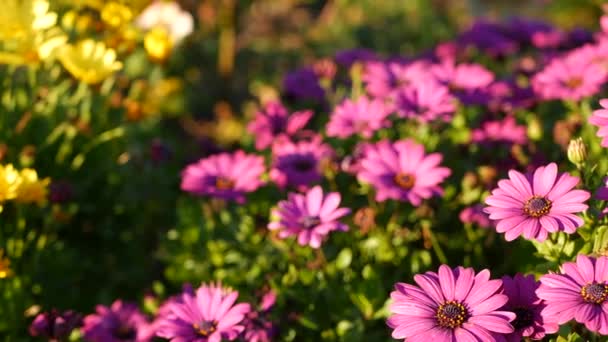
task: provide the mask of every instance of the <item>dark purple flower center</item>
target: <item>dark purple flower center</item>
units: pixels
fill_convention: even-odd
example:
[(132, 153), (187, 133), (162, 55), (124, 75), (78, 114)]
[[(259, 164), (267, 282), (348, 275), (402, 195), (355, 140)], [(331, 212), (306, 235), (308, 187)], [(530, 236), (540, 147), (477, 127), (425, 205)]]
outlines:
[(120, 340), (130, 341), (135, 339), (137, 335), (136, 330), (131, 326), (125, 324), (121, 324), (115, 331), (114, 329), (113, 335), (114, 337)]
[(293, 166), (297, 171), (302, 172), (307, 172), (311, 170), (315, 167), (315, 162), (311, 159), (299, 159), (295, 161), (294, 160)]
[(415, 184), (415, 176), (407, 173), (399, 173), (394, 176), (394, 180), (395, 184), (405, 190), (409, 190), (413, 188)]
[(537, 218), (548, 214), (552, 206), (552, 202), (544, 197), (538, 196), (534, 196), (526, 201), (523, 209), (524, 213), (532, 217)]
[(199, 323), (196, 323), (192, 325), (197, 334), (204, 337), (208, 337), (209, 336), (216, 331), (218, 322), (216, 321), (203, 321)]
[(315, 227), (321, 223), (320, 217), (316, 216), (305, 216), (299, 220), (300, 225), (304, 227), (306, 229), (310, 229)]
[(279, 134), (284, 132), (286, 128), (286, 121), (284, 118), (280, 117), (273, 117), (271, 120), (271, 131), (273, 136), (275, 136)]
[(215, 180), (215, 187), (219, 190), (229, 190), (233, 188), (234, 186), (234, 181), (224, 177), (217, 177)]
[(591, 283), (586, 285), (582, 287), (581, 291), (581, 295), (584, 300), (589, 303), (601, 304), (608, 299), (608, 284)]
[(534, 316), (533, 312), (529, 308), (523, 307), (517, 307), (512, 310), (516, 315), (515, 320), (511, 323), (516, 330), (525, 328), (533, 325), (534, 321)]
[(468, 312), (464, 305), (458, 302), (454, 301), (447, 301), (439, 306), (437, 310), (436, 317), (438, 325), (442, 327), (447, 328), (454, 329), (461, 326), (465, 322), (468, 317)]
[(579, 88), (583, 83), (583, 79), (580, 77), (573, 77), (567, 80), (566, 80), (565, 84), (568, 88), (573, 89)]

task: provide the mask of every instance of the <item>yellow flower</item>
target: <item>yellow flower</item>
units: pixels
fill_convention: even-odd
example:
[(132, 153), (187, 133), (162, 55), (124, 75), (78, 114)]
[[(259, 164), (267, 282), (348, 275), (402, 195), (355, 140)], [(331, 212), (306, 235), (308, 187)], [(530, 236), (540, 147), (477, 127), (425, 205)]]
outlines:
[(17, 190), (21, 181), (21, 178), (18, 171), (14, 168), (12, 164), (9, 164), (5, 166), (0, 165), (0, 205), (5, 201), (14, 199), (17, 194)]
[(171, 52), (173, 47), (173, 43), (168, 31), (168, 30), (163, 27), (157, 27), (147, 32), (144, 38), (144, 47), (147, 53), (151, 60), (161, 62), (165, 61), (169, 56)]
[(0, 249), (0, 279), (8, 278), (8, 277), (12, 276), (13, 272), (10, 268), (10, 261), (8, 258), (4, 257), (4, 253), (3, 249)]
[(15, 202), (24, 203), (36, 203), (40, 205), (44, 204), (46, 202), (48, 191), (48, 186), (50, 182), (50, 178), (39, 179), (36, 171), (32, 169), (26, 168), (20, 171), (21, 182), (17, 188)]
[(106, 4), (101, 11), (101, 17), (104, 22), (111, 27), (118, 28), (128, 23), (133, 18), (133, 13), (130, 8), (123, 4), (114, 1)]
[(17, 64), (34, 64), (53, 56), (59, 46), (64, 45), (68, 38), (55, 26), (57, 19), (57, 14), (49, 11), (49, 2), (45, 0), (4, 0), (0, 12), (0, 39), (3, 47), (0, 53), (0, 63)]
[(77, 43), (76, 45), (68, 45), (61, 49), (59, 53), (59, 59), (65, 68), (76, 78), (86, 83), (93, 84), (101, 82), (115, 72), (122, 68), (122, 63), (116, 60), (116, 52), (112, 49), (107, 48), (104, 43), (95, 41), (91, 39), (87, 39)]

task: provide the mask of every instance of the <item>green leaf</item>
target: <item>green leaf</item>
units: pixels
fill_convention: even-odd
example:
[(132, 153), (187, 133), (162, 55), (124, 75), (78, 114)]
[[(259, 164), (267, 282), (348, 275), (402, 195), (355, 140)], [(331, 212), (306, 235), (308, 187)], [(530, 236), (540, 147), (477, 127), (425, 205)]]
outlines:
[(340, 252), (337, 257), (336, 262), (335, 262), (338, 269), (345, 269), (349, 267), (351, 263), (352, 259), (352, 252), (350, 248), (345, 248), (340, 251)]

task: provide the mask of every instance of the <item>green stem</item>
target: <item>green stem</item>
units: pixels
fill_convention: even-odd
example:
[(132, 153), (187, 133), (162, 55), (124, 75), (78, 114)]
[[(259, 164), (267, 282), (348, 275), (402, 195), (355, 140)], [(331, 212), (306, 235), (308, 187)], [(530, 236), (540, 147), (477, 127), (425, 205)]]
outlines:
[(447, 258), (440, 245), (436, 237), (433, 232), (429, 226), (424, 226), (423, 228), (426, 232), (430, 238), (433, 249), (437, 257), (442, 264), (447, 264)]

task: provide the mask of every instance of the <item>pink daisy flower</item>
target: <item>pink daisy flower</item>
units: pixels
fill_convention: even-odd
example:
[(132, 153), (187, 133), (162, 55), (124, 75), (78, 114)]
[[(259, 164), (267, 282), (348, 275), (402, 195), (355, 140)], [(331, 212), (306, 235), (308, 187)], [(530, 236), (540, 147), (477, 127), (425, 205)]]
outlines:
[(99, 305), (96, 308), (96, 313), (88, 315), (84, 319), (84, 325), (82, 329), (84, 334), (84, 340), (92, 342), (120, 342), (124, 341), (145, 342), (152, 341), (155, 333), (154, 326), (148, 319), (139, 309), (136, 304), (124, 302), (120, 300), (116, 300), (110, 307)]
[(539, 298), (545, 300), (546, 306), (542, 311), (542, 315), (556, 320), (559, 325), (574, 319), (578, 322), (585, 325), (588, 330), (608, 336), (608, 257), (602, 256), (597, 259), (583, 255), (578, 255), (576, 262), (567, 262), (561, 266), (561, 274), (545, 274), (540, 279), (541, 284), (536, 292)]
[(261, 156), (246, 154), (242, 151), (237, 151), (233, 153), (223, 153), (214, 155), (187, 166), (182, 173), (181, 190), (198, 195), (204, 195), (227, 200), (233, 200), (241, 203), (245, 203), (245, 194), (256, 190), (262, 185), (261, 176), (265, 172), (264, 160)]
[(502, 293), (502, 281), (498, 279), (490, 280), (490, 273), (487, 269), (476, 274), (472, 268), (459, 267), (452, 269), (446, 265), (441, 265), (438, 272), (429, 272), (414, 276), (414, 280), (418, 286), (402, 283), (397, 283), (391, 295), (393, 302), (389, 308), (391, 315), (386, 323), (393, 329), (392, 337), (396, 339), (404, 339), (408, 342), (449, 341), (457, 342), (480, 341), (490, 342), (495, 341), (504, 341), (503, 334), (510, 334), (515, 330), (510, 323), (516, 318), (515, 313), (500, 310), (508, 302), (508, 297)]
[(535, 239), (542, 242), (546, 239), (549, 233), (564, 231), (569, 234), (573, 233), (583, 224), (583, 220), (574, 214), (587, 210), (588, 206), (584, 203), (590, 196), (589, 192), (582, 190), (573, 190), (580, 180), (566, 173), (559, 174), (556, 163), (551, 164), (537, 168), (533, 174), (524, 175), (514, 170), (509, 170), (509, 179), (499, 180), (498, 186), (484, 202), (489, 206), (484, 209), (490, 215), (490, 219), (497, 221), (496, 230), (500, 233), (505, 233), (505, 239), (509, 242), (522, 235), (527, 239)]
[(313, 112), (308, 110), (304, 111), (295, 112), (290, 115), (287, 109), (281, 104), (277, 102), (268, 102), (262, 110), (257, 112), (255, 118), (249, 124), (247, 128), (249, 132), (255, 135), (256, 140), (255, 145), (256, 149), (261, 150), (271, 146), (274, 140), (282, 136), (292, 136), (305, 127), (312, 116)]
[(475, 204), (475, 205), (467, 207), (460, 212), (459, 216), (460, 222), (471, 224), (475, 224), (482, 228), (488, 228), (492, 226), (492, 223), (488, 216), (488, 214), (483, 211), (483, 206), (480, 204)]
[(606, 79), (607, 74), (605, 69), (594, 63), (582, 62), (577, 58), (569, 58), (556, 58), (532, 78), (532, 84), (534, 91), (544, 99), (577, 100), (596, 94)]
[(215, 285), (203, 285), (193, 294), (183, 292), (181, 301), (175, 300), (168, 303), (163, 317), (159, 317), (157, 336), (176, 342), (219, 342), (223, 340), (235, 340), (244, 330), (243, 320), (250, 311), (250, 304), (244, 303), (235, 304), (239, 294), (235, 291), (231, 291)]
[(502, 277), (504, 294), (508, 296), (509, 300), (503, 309), (516, 313), (516, 318), (511, 323), (516, 330), (507, 336), (507, 341), (512, 342), (520, 342), (525, 337), (535, 340), (540, 340), (544, 338), (546, 334), (551, 334), (558, 331), (559, 326), (555, 321), (541, 315), (541, 311), (546, 307), (545, 303), (536, 295), (535, 291), (539, 287), (540, 283), (536, 281), (533, 275), (522, 276), (521, 274), (517, 274), (513, 277), (506, 276)]
[(367, 139), (371, 138), (376, 131), (384, 127), (388, 127), (391, 123), (386, 119), (390, 113), (383, 100), (377, 99), (369, 99), (365, 96), (361, 96), (356, 100), (346, 99), (335, 108), (326, 127), (327, 135), (333, 137), (346, 138), (357, 133)]
[(315, 186), (304, 194), (290, 193), (287, 200), (279, 202), (277, 210), (273, 210), (273, 215), (279, 219), (268, 224), (269, 230), (279, 230), (279, 238), (286, 238), (290, 236), (297, 236), (298, 243), (303, 246), (308, 245), (314, 248), (319, 248), (324, 238), (332, 231), (337, 230), (344, 231), (348, 230), (348, 226), (337, 220), (350, 213), (350, 209), (346, 208), (339, 208), (341, 197), (339, 193), (333, 192), (324, 195), (320, 186)]
[(477, 143), (490, 144), (495, 143), (518, 144), (527, 144), (528, 139), (526, 126), (518, 125), (514, 117), (508, 116), (501, 120), (487, 121), (483, 123), (481, 127), (473, 130), (471, 138), (472, 142)]
[(396, 91), (416, 82), (428, 79), (429, 75), (427, 62), (418, 61), (409, 64), (397, 62), (370, 62), (366, 64), (363, 79), (366, 84), (366, 89), (367, 93), (374, 97), (385, 98), (391, 95)]
[(448, 88), (433, 81), (427, 81), (425, 82), (419, 82), (403, 89), (395, 95), (395, 106), (400, 117), (410, 118), (414, 118), (422, 122), (426, 122), (438, 120), (449, 121), (456, 110), (456, 100), (450, 93)]
[(603, 99), (599, 101), (599, 102), (602, 109), (595, 110), (592, 115), (589, 119), (589, 122), (599, 128), (597, 135), (598, 137), (602, 138), (601, 146), (608, 147), (608, 99)]
[(357, 176), (360, 181), (372, 184), (376, 190), (376, 200), (383, 201), (390, 199), (408, 201), (415, 206), (419, 206), (423, 199), (427, 199), (433, 196), (442, 194), (442, 190), (439, 184), (452, 173), (449, 168), (439, 166), (442, 160), (441, 154), (437, 153), (425, 154), (424, 147), (410, 139), (406, 139), (392, 143), (386, 140), (373, 144), (366, 145), (364, 156), (359, 162), (358, 172)]

